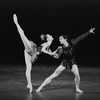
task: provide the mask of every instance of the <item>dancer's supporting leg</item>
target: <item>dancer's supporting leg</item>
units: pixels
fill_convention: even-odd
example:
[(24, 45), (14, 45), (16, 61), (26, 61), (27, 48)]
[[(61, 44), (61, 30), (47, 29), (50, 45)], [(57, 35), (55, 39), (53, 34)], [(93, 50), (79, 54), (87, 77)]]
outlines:
[(74, 82), (75, 80), (76, 92), (83, 93), (83, 91), (79, 89), (80, 81), (80, 77), (78, 68), (76, 64), (74, 64), (73, 66), (72, 64), (72, 69), (70, 70), (74, 73), (75, 77), (75, 79)]
[(27, 83), (27, 88), (31, 89), (30, 90), (30, 94), (32, 92), (33, 88), (32, 88), (31, 75), (32, 65), (31, 61), (32, 57), (25, 51), (27, 50), (24, 50), (25, 59), (26, 65), (26, 73), (25, 73), (28, 84)]
[(64, 68), (61, 64), (55, 71), (54, 73), (47, 78), (45, 80), (41, 85), (36, 91), (36, 92), (40, 92), (44, 86), (46, 86), (48, 84), (56, 77), (64, 70), (65, 70), (65, 66)]
[(18, 23), (17, 18), (17, 17), (14, 13), (13, 20), (14, 18), (14, 22), (17, 28), (23, 43), (25, 47), (24, 55), (25, 54), (26, 70), (26, 75), (25, 73), (28, 84), (27, 87), (28, 88), (30, 89), (30, 92), (32, 92), (32, 88), (31, 77), (31, 69), (32, 65), (31, 61), (32, 57), (26, 52), (28, 50), (32, 50), (32, 45), (34, 45), (34, 43), (32, 44), (27, 38), (24, 33), (24, 32)]

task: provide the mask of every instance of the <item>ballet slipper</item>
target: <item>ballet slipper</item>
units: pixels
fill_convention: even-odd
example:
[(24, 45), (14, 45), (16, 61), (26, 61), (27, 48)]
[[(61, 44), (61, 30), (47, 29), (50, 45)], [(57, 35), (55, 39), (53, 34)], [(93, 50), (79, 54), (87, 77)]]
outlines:
[(27, 88), (29, 89), (29, 93), (31, 93), (33, 90), (32, 85), (29, 85), (28, 83)]
[(79, 93), (83, 93), (83, 91), (79, 89), (76, 89), (76, 92)]

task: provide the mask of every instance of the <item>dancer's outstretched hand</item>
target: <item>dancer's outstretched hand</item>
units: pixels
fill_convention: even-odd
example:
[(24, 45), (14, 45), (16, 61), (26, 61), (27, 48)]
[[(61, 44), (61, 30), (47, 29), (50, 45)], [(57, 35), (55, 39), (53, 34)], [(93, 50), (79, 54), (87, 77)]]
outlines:
[(13, 18), (14, 22), (17, 23), (17, 19), (18, 21), (17, 16), (16, 14), (15, 14), (14, 13)]
[(90, 33), (96, 34), (94, 32), (95, 28), (91, 28), (90, 31)]

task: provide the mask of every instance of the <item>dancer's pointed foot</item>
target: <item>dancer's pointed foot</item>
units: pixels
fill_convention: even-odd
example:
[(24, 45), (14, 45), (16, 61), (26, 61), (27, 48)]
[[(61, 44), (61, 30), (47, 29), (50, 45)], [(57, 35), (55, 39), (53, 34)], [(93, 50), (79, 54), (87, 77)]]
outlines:
[(17, 20), (17, 15), (15, 13), (13, 16), (13, 19), (16, 25), (18, 18)]
[(83, 93), (83, 91), (79, 89), (76, 89), (76, 92), (79, 93)]
[(32, 93), (33, 90), (32, 86), (29, 91), (29, 93)]
[(32, 85), (29, 85), (28, 83), (27, 88), (29, 89), (29, 93), (32, 93), (33, 89)]

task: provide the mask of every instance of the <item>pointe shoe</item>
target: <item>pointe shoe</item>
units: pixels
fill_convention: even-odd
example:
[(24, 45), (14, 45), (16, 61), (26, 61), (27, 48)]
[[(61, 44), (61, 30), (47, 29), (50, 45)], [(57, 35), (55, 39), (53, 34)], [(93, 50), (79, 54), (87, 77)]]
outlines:
[(28, 90), (29, 88), (29, 92), (30, 94), (33, 90), (32, 85), (27, 85)]
[(32, 93), (33, 90), (32, 86), (29, 91), (29, 93)]
[(77, 89), (76, 92), (79, 93), (83, 93), (83, 91), (79, 89)]
[(13, 19), (16, 25), (18, 18), (17, 20), (17, 15), (15, 13), (13, 16)]
[(29, 89), (30, 87), (30, 85), (25, 86)]

